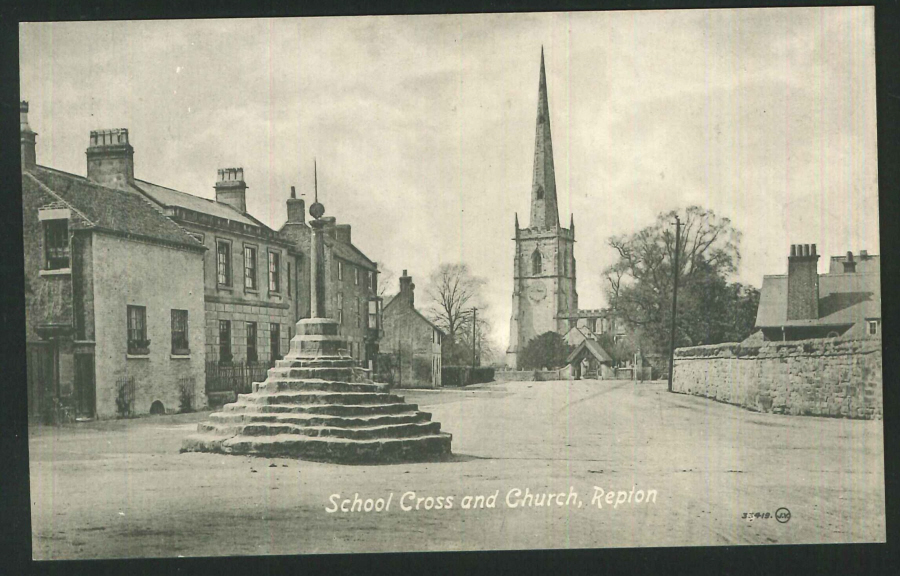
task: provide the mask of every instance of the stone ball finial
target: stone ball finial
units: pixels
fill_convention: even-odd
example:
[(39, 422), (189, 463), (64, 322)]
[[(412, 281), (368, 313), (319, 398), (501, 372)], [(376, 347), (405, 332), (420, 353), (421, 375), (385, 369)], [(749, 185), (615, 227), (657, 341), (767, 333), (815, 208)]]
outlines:
[(320, 219), (325, 212), (324, 205), (318, 202), (314, 202), (310, 207), (309, 212), (311, 216), (316, 219)]

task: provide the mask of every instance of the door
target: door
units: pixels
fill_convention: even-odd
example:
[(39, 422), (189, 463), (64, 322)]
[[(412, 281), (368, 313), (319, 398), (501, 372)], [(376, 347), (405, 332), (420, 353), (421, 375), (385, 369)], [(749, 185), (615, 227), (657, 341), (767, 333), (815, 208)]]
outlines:
[(75, 357), (75, 375), (74, 388), (75, 398), (76, 418), (83, 419), (89, 419), (94, 417), (95, 411), (95, 390), (94, 367), (94, 356), (90, 354), (77, 354)]
[(58, 395), (58, 388), (56, 364), (56, 347), (52, 341), (26, 342), (27, 360), (27, 391), (29, 411), (29, 416), (45, 423), (52, 423), (55, 418), (54, 400)]

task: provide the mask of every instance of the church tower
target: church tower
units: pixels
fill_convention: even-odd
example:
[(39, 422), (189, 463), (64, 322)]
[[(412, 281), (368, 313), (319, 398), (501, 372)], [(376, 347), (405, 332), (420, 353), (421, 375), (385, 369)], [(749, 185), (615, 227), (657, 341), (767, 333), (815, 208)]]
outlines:
[(542, 49), (541, 58), (529, 227), (520, 228), (517, 214), (515, 218), (515, 232), (514, 281), (510, 327), (510, 341), (507, 353), (507, 366), (519, 369), (519, 354), (531, 339), (548, 331), (564, 334), (568, 331), (570, 318), (576, 318), (578, 309), (574, 252), (575, 232), (573, 217), (569, 229), (560, 227), (559, 220), (546, 79)]

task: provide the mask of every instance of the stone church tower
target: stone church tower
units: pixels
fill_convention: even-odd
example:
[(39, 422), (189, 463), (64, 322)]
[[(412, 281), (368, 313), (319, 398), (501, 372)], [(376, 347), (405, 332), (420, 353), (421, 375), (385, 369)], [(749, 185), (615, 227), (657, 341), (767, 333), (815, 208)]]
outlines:
[(520, 228), (517, 214), (515, 220), (514, 281), (510, 327), (510, 343), (507, 352), (507, 366), (519, 369), (519, 353), (531, 339), (550, 330), (564, 335), (569, 329), (569, 319), (577, 317), (576, 269), (574, 255), (575, 230), (573, 218), (568, 229), (560, 227), (559, 221), (546, 79), (542, 49), (538, 98), (530, 222), (528, 228)]

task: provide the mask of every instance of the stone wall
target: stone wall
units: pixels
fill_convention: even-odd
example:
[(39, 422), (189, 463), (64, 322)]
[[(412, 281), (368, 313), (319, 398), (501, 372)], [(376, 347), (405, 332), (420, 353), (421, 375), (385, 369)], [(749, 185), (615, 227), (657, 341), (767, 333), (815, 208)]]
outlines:
[(494, 377), (494, 381), (542, 381), (565, 380), (569, 379), (568, 370), (566, 367), (559, 370), (549, 371), (514, 371), (510, 370), (496, 371)]
[[(93, 259), (96, 342), (95, 353), (96, 411), (99, 418), (112, 418), (118, 415), (117, 398), (119, 383), (130, 380), (135, 384), (131, 410), (134, 415), (148, 414), (154, 402), (161, 402), (166, 412), (177, 412), (181, 406), (181, 382), (193, 383), (193, 408), (198, 409), (206, 405), (205, 380), (203, 254), (96, 233), (93, 240)], [(150, 340), (149, 353), (145, 355), (131, 355), (127, 349), (127, 305), (137, 305), (146, 307), (147, 336)], [(173, 356), (171, 344), (171, 309), (188, 310), (188, 335), (190, 354)]]
[(834, 338), (744, 345), (732, 343), (676, 349), (673, 391), (702, 396), (756, 411), (784, 414), (828, 416), (851, 418), (881, 419), (883, 415), (882, 382), (882, 339), (843, 339)]

